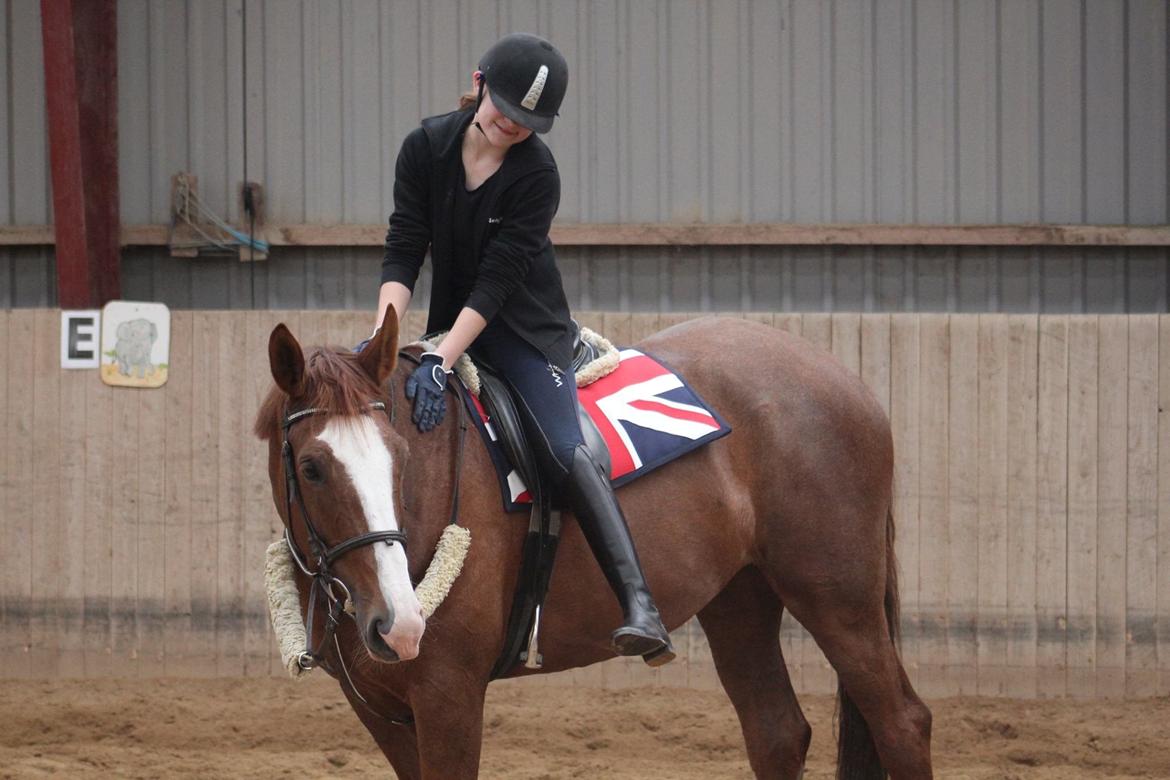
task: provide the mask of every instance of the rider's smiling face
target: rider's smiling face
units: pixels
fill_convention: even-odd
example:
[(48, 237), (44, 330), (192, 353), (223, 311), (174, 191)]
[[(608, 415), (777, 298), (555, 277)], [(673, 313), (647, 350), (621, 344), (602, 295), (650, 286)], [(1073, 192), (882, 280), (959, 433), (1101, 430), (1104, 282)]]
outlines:
[[(490, 89), (485, 87), (482, 101), (476, 114), (476, 119), (486, 139), (491, 145), (505, 150), (511, 146), (524, 141), (532, 134), (532, 130), (518, 124), (502, 114), (496, 107), (492, 101)], [(480, 74), (476, 72), (473, 82), (473, 89), (478, 90), (478, 78)]]

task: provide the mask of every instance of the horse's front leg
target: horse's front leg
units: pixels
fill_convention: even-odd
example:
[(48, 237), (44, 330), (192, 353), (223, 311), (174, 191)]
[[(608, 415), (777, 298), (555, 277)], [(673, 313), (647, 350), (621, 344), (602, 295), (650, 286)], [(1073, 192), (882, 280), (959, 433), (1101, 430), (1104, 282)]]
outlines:
[(431, 686), (412, 693), (411, 702), (417, 732), (419, 757), (423, 780), (472, 780), (478, 776), (482, 742), (483, 713), (486, 683), (466, 683), (447, 687)]
[(400, 780), (421, 780), (422, 776), (419, 760), (418, 742), (415, 726), (395, 724), (377, 716), (365, 705), (352, 696), (347, 686), (341, 686), (353, 709), (389, 762)]

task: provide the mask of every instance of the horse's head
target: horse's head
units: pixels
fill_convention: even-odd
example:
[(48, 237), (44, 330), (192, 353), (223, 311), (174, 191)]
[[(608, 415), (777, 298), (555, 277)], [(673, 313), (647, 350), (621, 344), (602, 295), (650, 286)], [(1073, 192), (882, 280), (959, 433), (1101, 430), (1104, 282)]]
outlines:
[(305, 569), (326, 574), (317, 582), (343, 600), (346, 590), (352, 599), (357, 626), (371, 656), (384, 662), (415, 658), (426, 622), (411, 582), (403, 541), (401, 483), (407, 444), (390, 426), (384, 387), (397, 359), (397, 316), (389, 307), (382, 328), (359, 355), (318, 348), (306, 355), (288, 328), (281, 324), (272, 331), (269, 344), (270, 367), (276, 385), (262, 405), (256, 424), (257, 435), (269, 441), (269, 469), (275, 502)]

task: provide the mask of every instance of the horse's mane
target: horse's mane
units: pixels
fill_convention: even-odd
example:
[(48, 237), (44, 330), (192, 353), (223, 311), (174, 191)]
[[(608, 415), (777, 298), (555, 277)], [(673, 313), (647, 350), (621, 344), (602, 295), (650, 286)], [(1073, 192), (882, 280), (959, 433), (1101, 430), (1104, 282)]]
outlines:
[[(380, 395), (374, 382), (360, 365), (356, 355), (346, 351), (317, 347), (307, 353), (304, 377), (305, 392), (297, 402), (297, 407), (321, 409), (342, 417), (353, 416), (363, 413), (372, 399)], [(274, 384), (259, 409), (253, 431), (260, 438), (266, 440), (276, 435), (287, 409), (288, 396)]]

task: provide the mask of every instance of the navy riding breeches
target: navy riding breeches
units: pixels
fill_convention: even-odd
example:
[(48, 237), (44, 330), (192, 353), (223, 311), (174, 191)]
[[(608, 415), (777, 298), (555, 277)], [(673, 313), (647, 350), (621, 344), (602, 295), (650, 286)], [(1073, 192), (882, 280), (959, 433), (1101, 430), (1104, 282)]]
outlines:
[(484, 362), (508, 383), (542, 471), (555, 490), (568, 474), (577, 447), (584, 444), (579, 422), (575, 378), (573, 370), (556, 366), (539, 351), (517, 334), (499, 318), (494, 318), (468, 350), (475, 359)]

